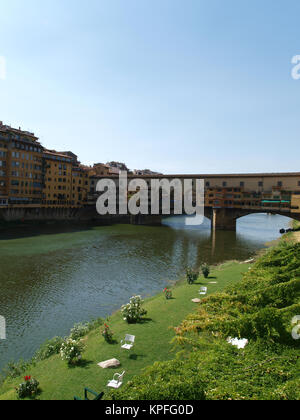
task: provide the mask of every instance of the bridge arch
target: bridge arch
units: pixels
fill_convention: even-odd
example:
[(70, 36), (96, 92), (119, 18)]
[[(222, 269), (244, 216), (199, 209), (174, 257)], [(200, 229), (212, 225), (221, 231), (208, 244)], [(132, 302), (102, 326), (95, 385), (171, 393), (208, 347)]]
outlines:
[(238, 214), (234, 216), (235, 220), (254, 214), (267, 214), (278, 215), (282, 216), (298, 221), (300, 221), (300, 215), (298, 214), (288, 213), (275, 210), (273, 211), (262, 211), (242, 210), (238, 210)]
[(272, 210), (266, 209), (264, 212), (263, 209), (258, 210), (246, 209), (222, 208), (218, 209), (212, 209), (212, 225), (213, 229), (222, 230), (236, 230), (236, 226), (237, 220), (243, 217), (253, 214), (264, 214), (269, 213), (271, 214), (284, 216), (295, 220), (300, 222), (300, 214), (296, 213), (289, 213), (278, 210)]

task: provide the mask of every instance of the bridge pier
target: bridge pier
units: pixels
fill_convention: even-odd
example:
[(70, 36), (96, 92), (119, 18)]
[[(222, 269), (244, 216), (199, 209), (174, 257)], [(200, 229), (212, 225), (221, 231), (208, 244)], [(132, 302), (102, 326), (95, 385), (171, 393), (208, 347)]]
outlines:
[(223, 230), (236, 231), (236, 220), (235, 215), (233, 210), (225, 208), (214, 208), (213, 210), (212, 223), (212, 227), (213, 231), (218, 230)]

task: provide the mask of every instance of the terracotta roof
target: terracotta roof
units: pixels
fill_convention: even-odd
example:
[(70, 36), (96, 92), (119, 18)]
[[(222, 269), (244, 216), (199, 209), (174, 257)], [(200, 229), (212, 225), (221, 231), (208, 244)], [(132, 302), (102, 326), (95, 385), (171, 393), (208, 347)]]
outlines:
[(10, 131), (19, 134), (26, 135), (32, 137), (36, 139), (39, 139), (34, 135), (35, 134), (28, 131), (21, 130), (21, 128), (17, 129), (10, 126), (8, 125), (4, 125), (1, 121), (0, 123), (0, 131), (5, 132)]
[(70, 156), (62, 154), (58, 152), (47, 150), (46, 151), (45, 149), (44, 154), (48, 154), (49, 155), (63, 157), (71, 160)]

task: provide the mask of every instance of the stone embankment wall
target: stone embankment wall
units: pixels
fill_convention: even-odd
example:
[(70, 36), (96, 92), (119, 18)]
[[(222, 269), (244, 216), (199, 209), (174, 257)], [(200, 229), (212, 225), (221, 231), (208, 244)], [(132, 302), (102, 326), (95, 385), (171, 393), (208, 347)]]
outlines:
[(130, 223), (130, 216), (99, 216), (94, 206), (84, 208), (4, 208), (0, 209), (0, 221), (5, 222), (38, 222), (57, 221), (61, 222), (66, 221), (76, 222), (78, 221), (89, 222), (118, 223), (116, 222)]

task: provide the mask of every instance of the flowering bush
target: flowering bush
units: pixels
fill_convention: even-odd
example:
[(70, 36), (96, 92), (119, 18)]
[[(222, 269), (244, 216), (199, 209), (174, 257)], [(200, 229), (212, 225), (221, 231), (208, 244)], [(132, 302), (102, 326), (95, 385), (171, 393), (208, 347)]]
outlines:
[(23, 377), (25, 382), (21, 383), (16, 389), (16, 391), (18, 398), (22, 399), (28, 397), (32, 397), (36, 396), (38, 392), (39, 382), (35, 379), (30, 376)]
[(165, 287), (164, 292), (165, 296), (167, 300), (170, 300), (172, 297), (172, 291), (170, 289), (166, 288)]
[(60, 351), (61, 356), (62, 360), (66, 360), (69, 364), (74, 364), (80, 361), (82, 358), (81, 354), (83, 350), (83, 344), (77, 341), (70, 338), (68, 338), (62, 345)]
[(73, 340), (77, 340), (81, 338), (89, 333), (89, 324), (84, 324), (78, 323), (80, 324), (75, 324), (73, 328), (71, 329), (70, 334), (70, 338)]
[(125, 320), (129, 323), (135, 323), (139, 322), (142, 318), (142, 316), (146, 315), (147, 311), (141, 307), (144, 301), (142, 300), (141, 296), (133, 296), (128, 304), (122, 306), (121, 311), (124, 320)]
[(105, 323), (104, 326), (104, 330), (102, 331), (102, 335), (104, 338), (106, 342), (111, 343), (113, 338), (113, 332), (111, 331), (109, 326)]

